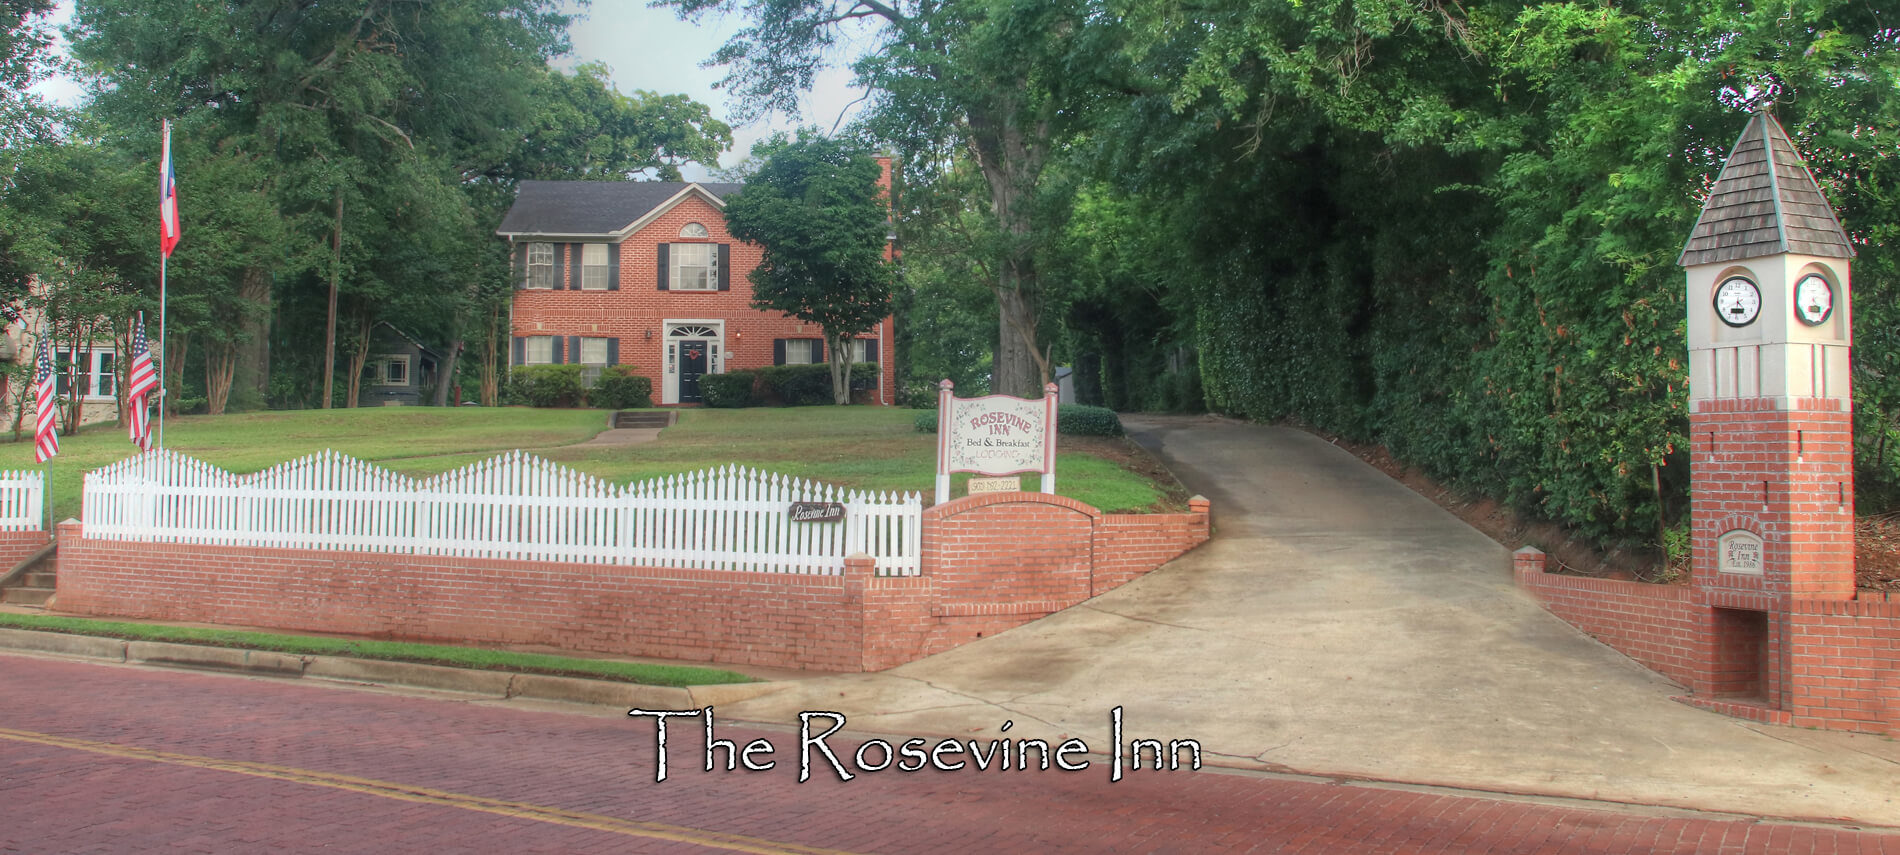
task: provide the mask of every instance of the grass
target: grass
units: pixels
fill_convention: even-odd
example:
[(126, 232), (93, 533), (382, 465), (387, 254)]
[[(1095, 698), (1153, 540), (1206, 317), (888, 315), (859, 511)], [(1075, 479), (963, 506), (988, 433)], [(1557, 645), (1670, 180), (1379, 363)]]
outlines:
[(439, 645), (287, 635), (245, 631), (159, 625), (40, 615), (0, 613), (0, 627), (146, 641), (169, 642), (306, 655), (324, 655), (524, 673), (582, 677), (659, 686), (682, 687), (701, 685), (754, 682), (750, 677), (719, 669), (600, 660)]
[[(338, 410), (286, 411), (167, 419), (166, 446), (242, 474), (330, 448), (419, 478), (487, 459), (497, 452), (521, 448), (618, 484), (734, 463), (857, 489), (924, 492), (927, 498), (934, 481), (935, 436), (913, 430), (914, 411), (879, 407), (823, 407), (683, 410), (660, 442), (624, 447), (576, 447), (606, 427), (607, 411), (510, 408), (439, 408), (382, 407)], [(1147, 478), (1091, 454), (1058, 453), (1059, 492), (1108, 512), (1146, 510), (1165, 502), (1166, 492)], [(46, 465), (56, 520), (79, 516), (81, 475), (130, 455), (133, 448), (119, 427), (102, 423), (61, 439), (61, 454)], [(30, 435), (22, 442), (0, 444), (0, 468), (34, 468)], [(1037, 489), (1038, 475), (1025, 475), (1024, 490)], [(968, 476), (958, 475), (958, 493)]]

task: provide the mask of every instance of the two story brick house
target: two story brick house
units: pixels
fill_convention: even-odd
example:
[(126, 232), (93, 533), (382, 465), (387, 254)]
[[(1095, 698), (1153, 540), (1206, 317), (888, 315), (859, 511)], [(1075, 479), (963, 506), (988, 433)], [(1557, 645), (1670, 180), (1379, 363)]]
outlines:
[[(735, 240), (727, 230), (722, 212), (726, 201), (744, 188), (731, 183), (525, 181), (497, 233), (511, 243), (516, 289), (512, 305), (510, 364), (629, 365), (652, 380), (656, 404), (699, 404), (699, 376), (780, 364), (817, 363), (826, 360), (822, 329), (782, 314), (753, 309), (750, 273), (761, 260), (761, 247)], [(879, 364), (878, 386), (859, 399), (893, 404), (892, 319), (888, 317), (855, 341), (857, 361)], [(883, 159), (882, 183), (888, 192), (890, 171), (888, 159)]]

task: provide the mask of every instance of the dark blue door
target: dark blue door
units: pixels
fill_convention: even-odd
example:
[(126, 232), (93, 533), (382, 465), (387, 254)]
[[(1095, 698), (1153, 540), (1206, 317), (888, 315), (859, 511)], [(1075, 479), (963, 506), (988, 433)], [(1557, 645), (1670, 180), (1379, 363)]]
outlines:
[(699, 378), (706, 372), (708, 361), (708, 344), (704, 341), (685, 341), (681, 343), (682, 353), (679, 386), (679, 402), (684, 403), (698, 403), (702, 401), (699, 388)]

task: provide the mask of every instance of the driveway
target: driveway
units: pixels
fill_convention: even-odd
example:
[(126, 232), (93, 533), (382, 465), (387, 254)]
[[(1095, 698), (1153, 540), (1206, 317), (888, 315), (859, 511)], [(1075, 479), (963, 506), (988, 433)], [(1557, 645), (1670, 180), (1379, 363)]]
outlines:
[(1212, 417), (1126, 417), (1134, 438), (1163, 457), (1190, 488), (1211, 498), (1217, 532), (1212, 542), (1139, 580), (1048, 618), (884, 673), (804, 679), (772, 694), (719, 709), (722, 717), (794, 725), (800, 710), (841, 710), (858, 733), (991, 737), (1008, 720), (1013, 738), (1078, 736), (1106, 752), (1111, 708), (1124, 708), (1124, 738), (1196, 739), (1219, 765), (1732, 811), (1762, 816), (1845, 818), (1900, 827), (1900, 744), (1879, 737), (1826, 734), (1746, 723), (1670, 701), (1681, 689), (1550, 616), (1512, 586), (1506, 549), (1334, 445), (1304, 432)]

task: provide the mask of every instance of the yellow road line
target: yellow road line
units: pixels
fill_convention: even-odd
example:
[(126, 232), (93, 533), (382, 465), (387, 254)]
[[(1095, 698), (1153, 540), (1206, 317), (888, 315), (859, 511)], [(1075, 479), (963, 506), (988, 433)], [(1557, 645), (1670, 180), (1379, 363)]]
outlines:
[(243, 761), (217, 759), (0, 727), (0, 740), (43, 745), (136, 760), (220, 771), (361, 793), (383, 798), (462, 809), (631, 836), (691, 844), (704, 847), (764, 855), (850, 855), (840, 850), (827, 849), (654, 822), (636, 821), (542, 805), (490, 798), (347, 775)]

